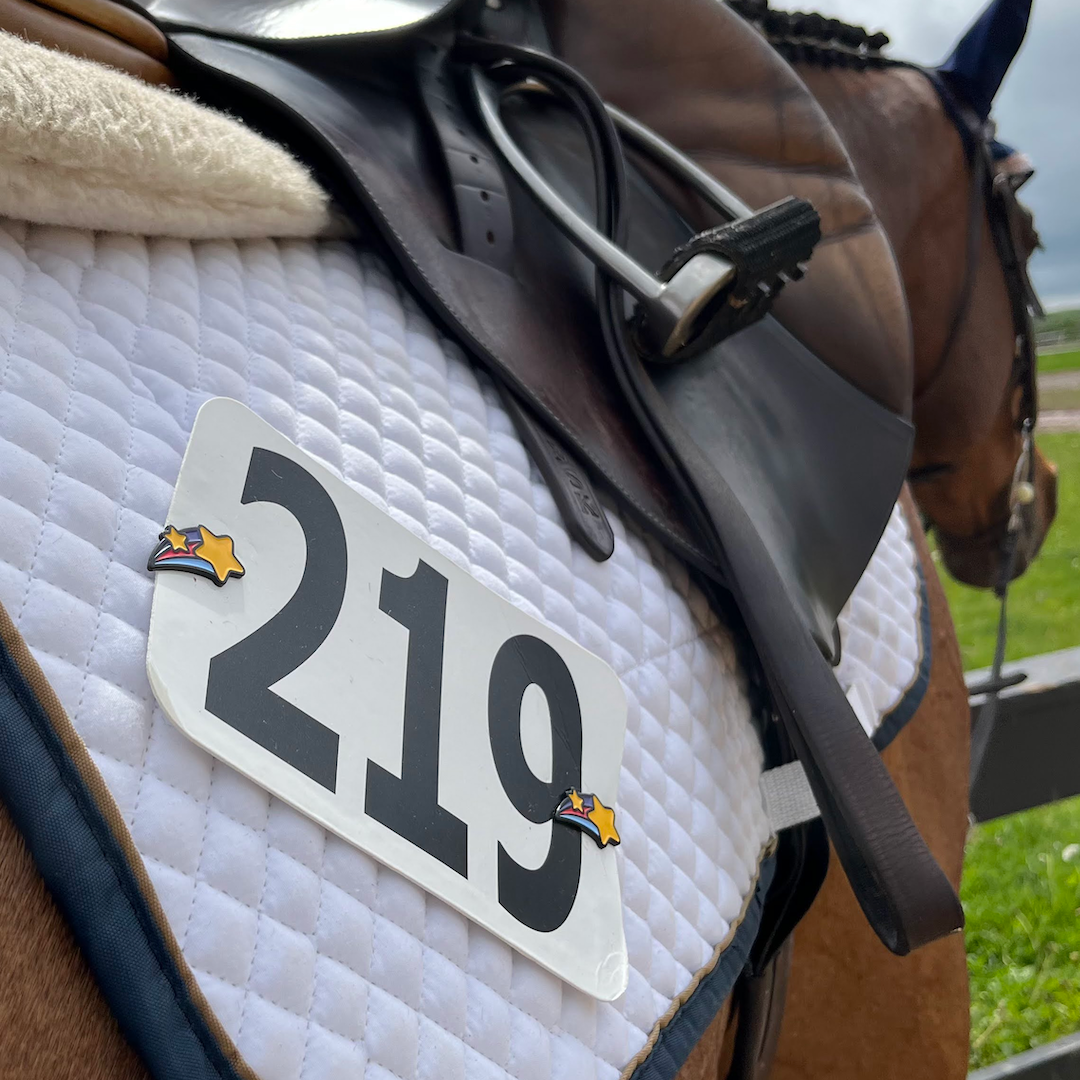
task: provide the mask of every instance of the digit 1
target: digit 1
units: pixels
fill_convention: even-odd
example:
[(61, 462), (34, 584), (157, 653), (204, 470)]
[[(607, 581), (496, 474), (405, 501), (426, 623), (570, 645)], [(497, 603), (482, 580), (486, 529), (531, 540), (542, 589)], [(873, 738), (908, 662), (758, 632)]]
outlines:
[[(495, 657), (489, 683), (489, 738), (498, 775), (508, 797), (522, 816), (537, 824), (548, 820), (567, 789), (580, 787), (582, 736), (580, 707), (575, 685), (563, 660), (551, 646), (530, 635), (517, 635), (504, 643)], [(498, 844), (498, 891), (499, 903), (523, 924), (542, 932), (554, 931), (566, 920), (574, 904), (580, 878), (581, 836), (576, 830), (552, 825), (549, 852), (539, 869), (523, 868)], [(532, 684), (539, 686), (547, 699), (552, 735), (552, 780), (546, 783), (535, 776), (525, 760), (521, 737), (521, 707), (525, 690)]]
[(447, 579), (421, 560), (413, 574), (404, 579), (383, 569), (379, 603), (380, 609), (409, 631), (406, 670), (401, 778), (369, 760), (366, 781), (365, 812), (462, 875), (467, 876), (467, 824), (438, 804), (439, 744)]

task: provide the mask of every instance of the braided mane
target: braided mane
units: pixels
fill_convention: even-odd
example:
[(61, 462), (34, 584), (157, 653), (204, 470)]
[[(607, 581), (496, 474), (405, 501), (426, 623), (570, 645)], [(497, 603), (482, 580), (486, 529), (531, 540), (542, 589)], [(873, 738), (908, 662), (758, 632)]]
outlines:
[(884, 32), (870, 33), (863, 28), (821, 15), (770, 10), (767, 0), (728, 0), (729, 6), (738, 14), (757, 28), (771, 45), (791, 63), (813, 64), (824, 67), (837, 66), (859, 68), (892, 66), (899, 62), (881, 54), (881, 50), (890, 40)]

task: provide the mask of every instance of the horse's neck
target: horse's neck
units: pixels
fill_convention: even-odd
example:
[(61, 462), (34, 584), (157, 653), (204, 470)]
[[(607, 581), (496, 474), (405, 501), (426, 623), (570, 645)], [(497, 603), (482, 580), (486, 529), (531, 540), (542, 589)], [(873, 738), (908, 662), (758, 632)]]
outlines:
[[(856, 69), (797, 64), (796, 69), (839, 132), (865, 188), (898, 256), (922, 226), (930, 206), (943, 200), (955, 203), (954, 195), (966, 196), (967, 186), (960, 179), (967, 175), (959, 138), (945, 114), (929, 81), (921, 74), (908, 68)], [(949, 205), (950, 214), (958, 207)]]
[(849, 68), (800, 65), (796, 68), (841, 135), (896, 255), (912, 321), (916, 389), (931, 377), (940, 360), (960, 298), (967, 269), (970, 181), (960, 139), (929, 81), (919, 72), (901, 67), (858, 71)]

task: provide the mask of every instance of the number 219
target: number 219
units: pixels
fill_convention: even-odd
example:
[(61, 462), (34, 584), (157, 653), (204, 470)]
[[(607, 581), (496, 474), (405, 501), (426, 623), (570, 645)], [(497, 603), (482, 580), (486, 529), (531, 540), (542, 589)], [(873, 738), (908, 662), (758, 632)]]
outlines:
[[(332, 630), (344, 600), (348, 563), (347, 542), (339, 513), (325, 488), (301, 464), (267, 449), (253, 449), (241, 501), (276, 503), (294, 516), (303, 530), (308, 554), (296, 592), (273, 617), (241, 641), (211, 658), (205, 703), (208, 711), (332, 792), (337, 790), (338, 734), (269, 689), (315, 654)], [(382, 570), (379, 610), (408, 630), (405, 684), (401, 776), (368, 760), (364, 812), (466, 878), (468, 825), (438, 803), (438, 773), (447, 579), (422, 560), (408, 578)], [(535, 824), (546, 821), (567, 788), (580, 788), (582, 737), (579, 697), (567, 666), (552, 646), (531, 635), (517, 635), (504, 642), (494, 657), (488, 684), (488, 735), (495, 768), (508, 798), (521, 815)], [(547, 857), (536, 870), (521, 866), (498, 844), (498, 900), (521, 923), (539, 931), (553, 931), (565, 921), (575, 901), (580, 874), (581, 838), (575, 830), (553, 827)], [(521, 740), (521, 703), (526, 689), (535, 683), (546, 696), (552, 732), (551, 781), (539, 780), (526, 763)]]

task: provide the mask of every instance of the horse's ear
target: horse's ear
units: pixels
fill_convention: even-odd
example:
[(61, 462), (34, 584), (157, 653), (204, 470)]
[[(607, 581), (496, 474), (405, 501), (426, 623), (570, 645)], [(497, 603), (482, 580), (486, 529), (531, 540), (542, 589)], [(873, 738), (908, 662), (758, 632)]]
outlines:
[(994, 98), (1024, 39), (1030, 17), (1032, 0), (993, 0), (959, 41), (949, 58), (937, 70), (949, 83), (954, 92), (984, 121), (988, 118)]

